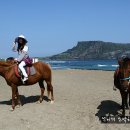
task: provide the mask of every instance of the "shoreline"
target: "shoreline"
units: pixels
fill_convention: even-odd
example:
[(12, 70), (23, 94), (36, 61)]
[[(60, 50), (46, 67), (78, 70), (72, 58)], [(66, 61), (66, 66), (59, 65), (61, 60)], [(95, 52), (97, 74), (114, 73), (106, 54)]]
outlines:
[(53, 69), (51, 66), (51, 70), (64, 70), (62, 71), (67, 70), (75, 70), (88, 71), (109, 71), (113, 72), (117, 69), (113, 70), (107, 70), (95, 69), (74, 69), (70, 68), (66, 69)]

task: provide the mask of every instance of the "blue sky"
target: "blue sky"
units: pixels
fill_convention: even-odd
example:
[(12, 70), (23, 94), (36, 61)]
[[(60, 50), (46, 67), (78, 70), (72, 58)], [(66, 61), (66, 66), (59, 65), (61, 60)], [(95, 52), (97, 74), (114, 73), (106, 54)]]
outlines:
[(17, 57), (17, 53), (11, 52), (11, 47), (15, 37), (16, 37), (20, 34), (24, 34), (29, 42), (28, 43), (30, 50), (30, 56), (47, 56), (55, 54), (60, 53), (69, 49), (76, 45), (78, 41), (99, 40), (112, 42), (125, 43), (130, 43), (130, 0), (1, 0), (0, 3), (0, 44), (1, 46), (0, 57), (5, 57), (13, 56)]

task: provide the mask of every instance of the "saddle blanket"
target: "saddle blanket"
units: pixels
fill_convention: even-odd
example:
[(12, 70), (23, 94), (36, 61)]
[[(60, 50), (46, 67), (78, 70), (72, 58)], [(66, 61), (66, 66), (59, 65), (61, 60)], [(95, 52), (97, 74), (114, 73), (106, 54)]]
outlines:
[[(32, 75), (36, 74), (36, 70), (35, 70), (34, 66), (29, 67), (27, 66), (24, 67), (28, 76), (31, 75)], [(18, 67), (18, 66), (17, 64), (14, 68), (16, 76), (19, 77), (23, 76), (22, 75), (22, 72), (21, 71)]]

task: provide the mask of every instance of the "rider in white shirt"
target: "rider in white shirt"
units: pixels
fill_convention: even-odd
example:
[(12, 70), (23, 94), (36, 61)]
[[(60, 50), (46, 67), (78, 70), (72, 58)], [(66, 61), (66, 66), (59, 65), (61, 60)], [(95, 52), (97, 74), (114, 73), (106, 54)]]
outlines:
[[(14, 41), (12, 50), (16, 52), (17, 51), (19, 55), (17, 59), (16, 57), (15, 60), (19, 63), (18, 67), (19, 65), (19, 69), (22, 71), (23, 77), (24, 75), (23, 82), (24, 82), (28, 80), (28, 76), (24, 68), (25, 65), (26, 67), (26, 59), (29, 57), (28, 52), (28, 46), (26, 45), (27, 41), (25, 37), (23, 36), (25, 35), (20, 35), (14, 39), (16, 40)], [(16, 43), (18, 43), (18, 47), (16, 49)]]

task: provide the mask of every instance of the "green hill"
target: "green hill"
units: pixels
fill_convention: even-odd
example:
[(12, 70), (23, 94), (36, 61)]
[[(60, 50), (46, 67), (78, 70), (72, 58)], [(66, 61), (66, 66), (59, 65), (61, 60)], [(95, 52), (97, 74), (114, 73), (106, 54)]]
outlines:
[(110, 42), (96, 41), (80, 41), (82, 42), (78, 42), (76, 46), (71, 49), (69, 49), (66, 51), (62, 53), (49, 57), (49, 59), (54, 60), (73, 60), (78, 59), (78, 60), (95, 59), (115, 59), (121, 56), (122, 55), (130, 55), (130, 43), (114, 43)]

